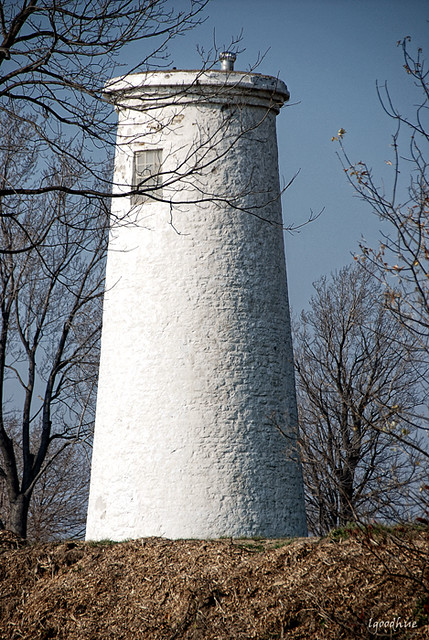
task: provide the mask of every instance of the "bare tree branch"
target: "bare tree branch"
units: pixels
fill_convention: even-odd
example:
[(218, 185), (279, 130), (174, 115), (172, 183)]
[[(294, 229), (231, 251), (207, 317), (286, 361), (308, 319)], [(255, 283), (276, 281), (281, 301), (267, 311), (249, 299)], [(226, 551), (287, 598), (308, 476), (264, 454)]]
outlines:
[(374, 277), (356, 267), (345, 268), (328, 280), (323, 278), (314, 284), (315, 294), (310, 303), (310, 311), (302, 313), (295, 329), (295, 347), (300, 433), (300, 445), (307, 495), (309, 520), (314, 533), (324, 533), (348, 522), (379, 518), (387, 520), (407, 516), (416, 506), (410, 496), (416, 493), (429, 457), (429, 453), (419, 433), (421, 421), (411, 418), (424, 396), (414, 358), (416, 343), (384, 306), (383, 288)]

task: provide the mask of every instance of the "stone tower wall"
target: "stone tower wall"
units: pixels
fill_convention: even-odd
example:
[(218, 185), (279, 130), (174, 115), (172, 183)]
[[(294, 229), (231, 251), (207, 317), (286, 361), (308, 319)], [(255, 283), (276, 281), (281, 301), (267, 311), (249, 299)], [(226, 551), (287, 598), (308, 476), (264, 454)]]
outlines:
[[(159, 73), (134, 76), (114, 82), (110, 90), (119, 106), (118, 142), (115, 164), (116, 193), (129, 189), (132, 179), (132, 156), (136, 149), (162, 149), (162, 197), (170, 202), (151, 200), (132, 208), (130, 198), (113, 198), (103, 322), (102, 348), (87, 533), (87, 539), (122, 539), (149, 536), (208, 538), (224, 536), (277, 536), (305, 534), (302, 476), (292, 445), (296, 426), (296, 408), (279, 187), (275, 119), (287, 90), (273, 78), (214, 72), (199, 77), (197, 85), (193, 72)], [(277, 421), (291, 436), (291, 442), (281, 436), (272, 421)]]

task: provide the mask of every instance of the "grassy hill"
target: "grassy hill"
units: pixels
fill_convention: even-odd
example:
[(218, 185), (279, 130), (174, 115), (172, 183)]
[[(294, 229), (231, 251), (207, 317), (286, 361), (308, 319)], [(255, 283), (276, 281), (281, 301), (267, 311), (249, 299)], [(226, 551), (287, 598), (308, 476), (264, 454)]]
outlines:
[(360, 529), (356, 527), (321, 539), (177, 541), (152, 538), (114, 544), (110, 542), (96, 543), (72, 542), (26, 545), (8, 532), (0, 532), (0, 638), (6, 640), (82, 640), (251, 640), (292, 639), (429, 638), (429, 528), (399, 528), (388, 531), (380, 528)]

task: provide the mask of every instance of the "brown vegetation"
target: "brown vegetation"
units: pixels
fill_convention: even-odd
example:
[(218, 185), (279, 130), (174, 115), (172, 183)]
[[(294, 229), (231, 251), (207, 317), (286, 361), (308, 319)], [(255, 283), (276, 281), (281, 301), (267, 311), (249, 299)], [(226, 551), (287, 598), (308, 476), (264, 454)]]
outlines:
[[(388, 637), (423, 639), (429, 636), (428, 564), (428, 527), (417, 530), (388, 531), (355, 528), (346, 536), (275, 541), (249, 540), (180, 541), (152, 538), (115, 544), (72, 542), (26, 545), (8, 532), (0, 532), (0, 639), (10, 640), (75, 639), (222, 640), (265, 640), (279, 638), (320, 639)], [(389, 623), (390, 629), (380, 628), (380, 622)]]

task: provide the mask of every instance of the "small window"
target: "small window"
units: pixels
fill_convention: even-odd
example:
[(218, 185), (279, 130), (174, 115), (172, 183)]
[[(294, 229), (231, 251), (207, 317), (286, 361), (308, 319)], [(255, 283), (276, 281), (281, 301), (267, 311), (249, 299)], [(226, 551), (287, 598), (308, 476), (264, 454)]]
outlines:
[[(162, 182), (160, 174), (162, 161), (162, 150), (151, 150), (137, 151), (134, 153), (133, 166), (133, 189), (141, 189), (141, 193), (134, 194), (132, 197), (132, 204), (135, 205), (150, 201), (149, 194), (153, 193), (157, 197), (162, 197), (162, 190), (161, 188)], [(154, 187), (158, 190), (154, 193)]]

